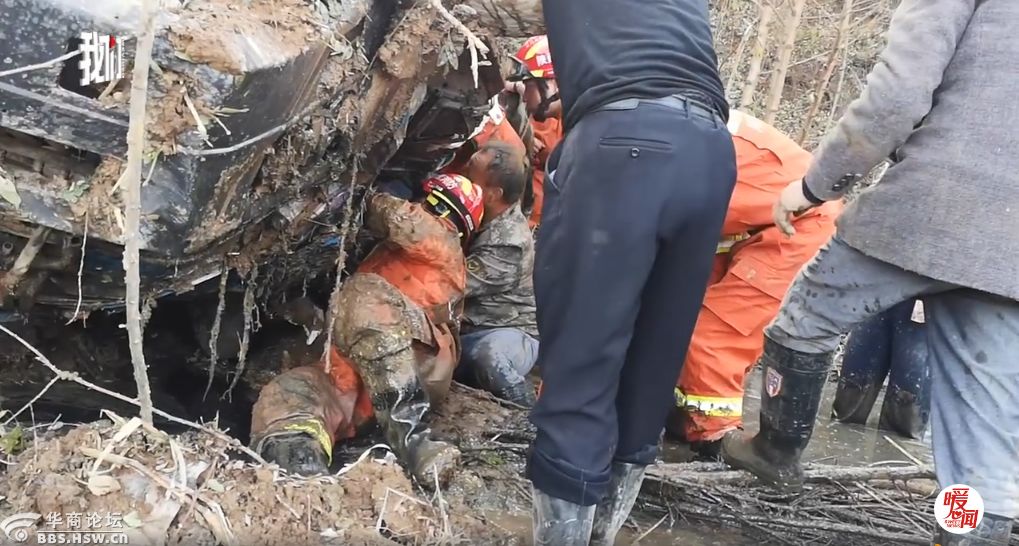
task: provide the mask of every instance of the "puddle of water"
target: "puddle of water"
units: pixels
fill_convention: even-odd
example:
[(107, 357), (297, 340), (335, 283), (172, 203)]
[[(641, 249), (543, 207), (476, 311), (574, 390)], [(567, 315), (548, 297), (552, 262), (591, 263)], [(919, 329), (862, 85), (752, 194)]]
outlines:
[[(824, 388), (822, 402), (811, 440), (804, 455), (804, 462), (813, 462), (836, 465), (866, 466), (875, 463), (892, 461), (910, 463), (920, 462), (933, 465), (929, 432), (922, 441), (903, 438), (892, 432), (878, 429), (877, 423), (884, 392), (879, 396), (866, 426), (840, 423), (831, 419), (831, 409), (837, 384), (829, 381)], [(754, 434), (759, 428), (761, 370), (755, 368), (748, 378), (744, 404), (744, 428)], [(665, 441), (660, 457), (666, 462), (683, 462), (691, 460), (693, 456), (687, 446)]]
[[(706, 529), (702, 531), (685, 528), (666, 528), (664, 524), (645, 534), (647, 530), (652, 528), (656, 522), (641, 523), (639, 531), (625, 526), (616, 540), (617, 546), (628, 546), (635, 543), (644, 546), (665, 546), (669, 545), (698, 546), (749, 546), (757, 543), (733, 531)], [(520, 538), (522, 546), (533, 546), (531, 517), (521, 515), (514, 515), (503, 512), (485, 512), (484, 517), (493, 524)], [(639, 542), (634, 542), (639, 538)]]

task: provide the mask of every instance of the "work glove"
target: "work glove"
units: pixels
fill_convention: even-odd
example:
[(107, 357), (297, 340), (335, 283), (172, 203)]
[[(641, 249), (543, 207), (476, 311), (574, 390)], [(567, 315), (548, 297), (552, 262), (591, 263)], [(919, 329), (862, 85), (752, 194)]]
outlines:
[(795, 180), (785, 187), (773, 207), (773, 220), (780, 231), (788, 237), (795, 235), (796, 231), (792, 224), (792, 216), (797, 216), (810, 209), (819, 205), (806, 196), (802, 180)]

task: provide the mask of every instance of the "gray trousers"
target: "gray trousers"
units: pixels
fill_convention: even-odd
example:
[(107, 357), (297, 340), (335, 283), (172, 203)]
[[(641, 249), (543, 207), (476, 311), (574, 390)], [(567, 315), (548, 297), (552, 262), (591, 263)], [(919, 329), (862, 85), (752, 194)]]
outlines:
[(972, 485), (983, 497), (987, 513), (1014, 518), (1019, 516), (1019, 303), (932, 279), (867, 256), (835, 237), (801, 270), (786, 295), (778, 315), (765, 331), (766, 336), (784, 347), (809, 354), (834, 351), (842, 334), (861, 322), (907, 299), (923, 297), (932, 375), (932, 438), (937, 478), (942, 487), (954, 484)]
[(457, 379), (463, 382), (490, 391), (498, 391), (523, 382), (537, 360), (539, 344), (538, 340), (521, 330), (513, 328), (495, 328), (476, 331), (461, 336), (462, 351), (461, 362), (457, 370)]

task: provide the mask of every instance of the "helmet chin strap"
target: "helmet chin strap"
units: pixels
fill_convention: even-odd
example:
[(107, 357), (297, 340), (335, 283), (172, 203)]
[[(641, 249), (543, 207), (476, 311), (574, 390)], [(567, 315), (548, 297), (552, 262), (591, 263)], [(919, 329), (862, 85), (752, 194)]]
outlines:
[(538, 83), (537, 83), (541, 99), (533, 115), (534, 118), (539, 121), (545, 121), (548, 116), (548, 109), (555, 101), (559, 100), (560, 96), (558, 92), (554, 93), (551, 97), (547, 95), (548, 89), (548, 84), (546, 79), (538, 79)]

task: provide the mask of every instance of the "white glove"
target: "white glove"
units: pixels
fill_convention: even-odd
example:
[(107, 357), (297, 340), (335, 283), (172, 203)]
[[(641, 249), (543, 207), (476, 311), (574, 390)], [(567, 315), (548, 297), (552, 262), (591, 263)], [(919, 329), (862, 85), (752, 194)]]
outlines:
[(792, 224), (790, 216), (801, 213), (818, 205), (807, 199), (803, 191), (803, 185), (802, 180), (795, 180), (787, 185), (781, 193), (779, 198), (775, 203), (773, 207), (773, 219), (777, 227), (788, 237), (792, 237), (796, 232)]

